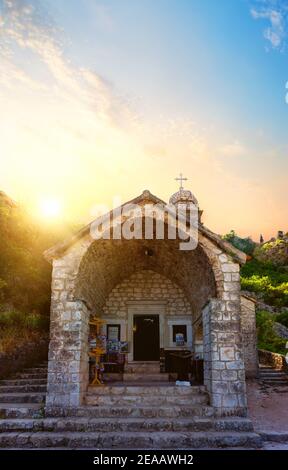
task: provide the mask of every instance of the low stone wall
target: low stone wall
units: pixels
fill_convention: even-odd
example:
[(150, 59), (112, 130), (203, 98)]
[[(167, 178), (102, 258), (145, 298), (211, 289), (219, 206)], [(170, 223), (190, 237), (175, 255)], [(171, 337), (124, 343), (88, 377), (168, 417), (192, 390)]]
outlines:
[(33, 366), (42, 361), (46, 361), (48, 357), (48, 335), (44, 335), (36, 341), (32, 341), (18, 347), (9, 353), (0, 353), (0, 379), (8, 377), (12, 374), (24, 368)]
[(288, 366), (285, 359), (285, 356), (283, 355), (268, 351), (259, 349), (258, 351), (259, 363), (264, 365), (271, 366), (274, 368), (278, 370), (283, 370), (287, 372), (288, 372)]

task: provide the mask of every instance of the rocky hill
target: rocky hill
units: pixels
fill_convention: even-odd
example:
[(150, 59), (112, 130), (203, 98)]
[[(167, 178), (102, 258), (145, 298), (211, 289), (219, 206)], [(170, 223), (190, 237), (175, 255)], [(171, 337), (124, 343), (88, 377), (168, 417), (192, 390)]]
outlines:
[(273, 238), (269, 241), (259, 245), (255, 249), (253, 255), (259, 261), (265, 263), (269, 262), (276, 266), (286, 266), (288, 271), (288, 233), (284, 234), (281, 231), (277, 238)]

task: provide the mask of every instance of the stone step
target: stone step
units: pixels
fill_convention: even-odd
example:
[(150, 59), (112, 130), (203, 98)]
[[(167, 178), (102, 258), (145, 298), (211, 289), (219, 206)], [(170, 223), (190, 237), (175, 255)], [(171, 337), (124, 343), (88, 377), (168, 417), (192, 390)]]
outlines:
[(4, 393), (18, 393), (37, 392), (41, 392), (46, 393), (47, 386), (45, 385), (32, 385), (26, 384), (24, 385), (0, 385), (0, 395)]
[(153, 363), (147, 363), (143, 362), (145, 363), (129, 363), (125, 365), (125, 373), (136, 373), (141, 374), (160, 373), (160, 364), (159, 362)]
[(288, 432), (286, 431), (259, 431), (259, 433), (263, 439), (263, 440), (267, 441), (278, 442), (285, 443), (283, 442), (288, 442)]
[(269, 380), (270, 381), (275, 381), (275, 382), (279, 381), (283, 381), (288, 383), (288, 378), (284, 376), (282, 377), (283, 376), (271, 377), (261, 377), (260, 375), (259, 380), (265, 381)]
[(93, 386), (89, 386), (88, 391), (88, 395), (118, 395), (116, 396), (123, 395), (137, 395), (144, 396), (142, 395), (156, 396), (154, 395), (160, 396), (173, 395), (181, 397), (207, 393), (205, 386), (177, 386), (173, 384), (169, 385), (160, 383), (156, 385), (152, 384), (147, 384), (143, 383), (143, 385), (123, 385), (115, 385)]
[(31, 374), (46, 373), (47, 375), (48, 369), (47, 367), (35, 367), (33, 368), (27, 368), (22, 370), (23, 373), (33, 373)]
[(201, 393), (203, 394), (185, 395), (164, 395), (160, 396), (154, 395), (139, 395), (141, 394), (133, 395), (100, 395), (86, 394), (86, 404), (89, 405), (99, 406), (104, 405), (108, 406), (120, 405), (118, 406), (125, 405), (136, 406), (141, 404), (144, 405), (162, 406), (185, 405), (196, 405), (201, 404), (205, 405), (208, 404), (209, 400), (208, 394)]
[(13, 379), (25, 379), (29, 380), (38, 379), (46, 379), (47, 381), (47, 373), (29, 373), (19, 372), (13, 376)]
[(10, 419), (20, 419), (35, 418), (39, 418), (43, 416), (42, 405), (37, 403), (17, 403), (19, 404), (13, 403), (2, 403), (0, 406), (0, 420)]
[(109, 373), (105, 372), (107, 373), (103, 373), (103, 379), (105, 383), (120, 382), (124, 381), (123, 380), (123, 373)]
[[(286, 380), (268, 380), (266, 378), (264, 382), (262, 379), (263, 384), (279, 386), (288, 386), (288, 381)], [(260, 380), (261, 382), (261, 379)]]
[(284, 372), (260, 372), (259, 375), (261, 377), (265, 377), (267, 376), (272, 377), (276, 377), (281, 376), (288, 377), (288, 374)]
[(31, 385), (46, 385), (48, 380), (44, 379), (6, 379), (0, 381), (0, 386), (6, 386)]
[(38, 392), (32, 393), (33, 392), (29, 393), (7, 393), (5, 394), (1, 393), (0, 396), (0, 404), (4, 403), (8, 403), (12, 404), (17, 403), (42, 403), (45, 399), (45, 393)]
[(125, 418), (129, 417), (138, 418), (138, 417), (145, 418), (167, 418), (202, 417), (210, 417), (214, 416), (214, 411), (213, 407), (206, 405), (193, 405), (191, 404), (183, 406), (175, 405), (171, 406), (149, 406), (141, 404), (135, 406), (124, 405), (106, 406), (86, 406), (74, 408), (67, 408), (64, 414), (68, 417), (85, 417), (94, 418), (98, 417), (107, 418), (116, 418), (114, 417)]
[(280, 380), (278, 379), (283, 380), (288, 380), (288, 378), (284, 373), (283, 375), (279, 374), (280, 375), (260, 375), (259, 378), (263, 380)]
[(123, 376), (123, 381), (126, 382), (132, 381), (137, 382), (145, 381), (146, 382), (151, 382), (155, 381), (160, 382), (169, 382), (169, 374), (165, 373), (144, 373), (146, 374), (138, 373), (124, 373)]
[(143, 431), (148, 432), (171, 431), (178, 432), (185, 431), (192, 431), (196, 432), (203, 431), (222, 431), (250, 432), (254, 430), (250, 419), (240, 418), (230, 418), (218, 419), (193, 417), (195, 418), (166, 419), (162, 418), (153, 419), (145, 418), (64, 418), (26, 419), (7, 419), (0, 421), (0, 433), (5, 432), (23, 432), (27, 431), (62, 432), (141, 432)]
[(262, 443), (262, 439), (258, 434), (250, 432), (188, 432), (184, 433), (178, 432), (167, 432), (166, 431), (153, 433), (147, 432), (127, 432), (123, 433), (107, 432), (106, 433), (92, 432), (82, 433), (72, 432), (60, 433), (48, 432), (0, 433), (0, 448), (78, 448), (127, 449), (131, 448), (136, 449), (147, 449), (151, 448), (164, 449), (210, 448), (225, 447), (260, 447)]

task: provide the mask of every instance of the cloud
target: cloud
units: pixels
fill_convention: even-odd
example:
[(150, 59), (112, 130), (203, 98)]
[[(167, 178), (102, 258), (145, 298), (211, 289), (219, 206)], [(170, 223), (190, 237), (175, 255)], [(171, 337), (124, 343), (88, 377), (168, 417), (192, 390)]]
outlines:
[(224, 145), (219, 149), (219, 154), (226, 157), (240, 157), (247, 154), (247, 148), (242, 144), (238, 141), (236, 140), (232, 142)]
[[(49, 90), (59, 95), (60, 90), (63, 99), (88, 108), (95, 113), (95, 118), (105, 121), (117, 121), (117, 126), (123, 119), (123, 114), (131, 119), (131, 111), (125, 108), (125, 102), (115, 92), (112, 86), (94, 71), (87, 68), (74, 66), (64, 54), (65, 40), (63, 32), (55, 25), (48, 12), (40, 1), (16, 0), (0, 0), (0, 16), (1, 20), (0, 53), (1, 60), (0, 71), (0, 84), (10, 87), (12, 81), (17, 81), (23, 84), (36, 88)], [(49, 75), (47, 80), (33, 78), (33, 67), (39, 70), (39, 61)], [(26, 54), (31, 63), (30, 73), (27, 72), (27, 63), (21, 68), (17, 63), (17, 57), (21, 54)]]
[(269, 26), (264, 29), (263, 34), (264, 38), (271, 44), (272, 48), (282, 48), (285, 42), (287, 34), (287, 23), (288, 7), (286, 2), (275, 0), (260, 0), (255, 7), (251, 8), (250, 12), (252, 17), (256, 20), (266, 20), (269, 22)]
[[(198, 195), (209, 215), (209, 222), (220, 232), (228, 221), (235, 216), (235, 205), (238, 200), (237, 213), (241, 212), (244, 199), (251, 208), (250, 198), (255, 192), (252, 170), (244, 175), (239, 173), (237, 165), (243, 153), (257, 157), (257, 152), (244, 147), (242, 133), (237, 141), (220, 125), (205, 121), (202, 126), (196, 109), (187, 115), (174, 109), (171, 114), (159, 115), (154, 107), (147, 108), (141, 98), (122, 95), (115, 84), (84, 63), (78, 58), (79, 64), (75, 64), (69, 57), (70, 41), (40, 1), (26, 0), (0, 0), (0, 124), (1, 128), (0, 151), (1, 170), (0, 175), (0, 186), (32, 209), (43, 193), (58, 197), (70, 203), (67, 212), (74, 219), (82, 216), (95, 201), (110, 203), (112, 195), (119, 194), (125, 199), (130, 199), (145, 187), (167, 199), (176, 188), (174, 178), (182, 170), (189, 179), (189, 186)], [(257, 197), (257, 213), (261, 213), (263, 195), (268, 191), (265, 183)], [(214, 206), (220, 202), (224, 205), (220, 213)], [(263, 165), (257, 166), (257, 177)], [(262, 156), (258, 150), (258, 159), (262, 163)], [(284, 192), (286, 181), (281, 186)], [(274, 16), (274, 27), (278, 21)], [(279, 203), (285, 204), (283, 197)]]

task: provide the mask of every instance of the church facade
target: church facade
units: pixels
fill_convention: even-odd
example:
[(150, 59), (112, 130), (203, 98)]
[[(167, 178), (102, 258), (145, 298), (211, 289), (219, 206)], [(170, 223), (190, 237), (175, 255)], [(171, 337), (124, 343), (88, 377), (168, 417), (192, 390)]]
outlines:
[[(240, 293), (240, 267), (246, 260), (246, 255), (209, 230), (200, 222), (197, 228), (198, 245), (192, 250), (179, 250), (179, 240), (168, 238), (169, 220), (164, 218), (165, 229), (163, 239), (118, 239), (108, 238), (96, 239), (91, 236), (91, 225), (87, 226), (68, 241), (53, 247), (44, 254), (53, 265), (48, 380), (46, 403), (46, 415), (61, 415), (68, 409), (84, 405), (89, 381), (89, 318), (93, 316), (103, 320), (102, 333), (108, 338), (116, 338), (127, 346), (125, 368), (138, 363), (151, 364), (165, 374), (165, 362), (170, 352), (182, 350), (189, 351), (194, 358), (204, 359), (204, 384), (209, 394), (210, 404), (214, 409), (215, 416), (246, 416), (247, 408), (245, 377), (257, 375), (256, 332), (254, 302)], [(142, 207), (148, 204), (165, 207), (165, 202), (145, 190), (141, 195), (129, 202)], [(170, 198), (170, 203), (192, 202), (199, 206), (193, 193), (181, 189)]]

